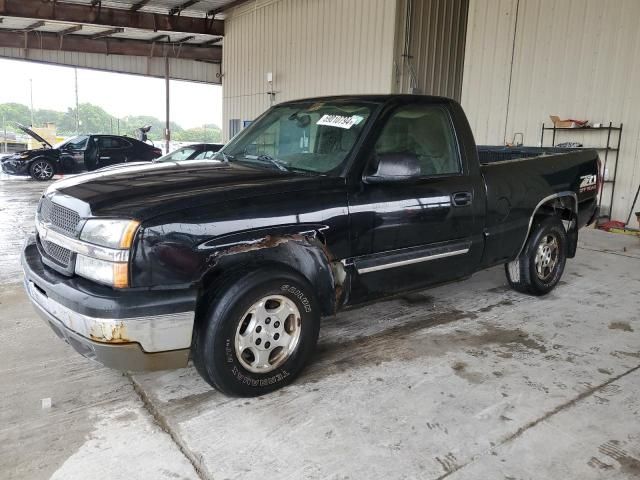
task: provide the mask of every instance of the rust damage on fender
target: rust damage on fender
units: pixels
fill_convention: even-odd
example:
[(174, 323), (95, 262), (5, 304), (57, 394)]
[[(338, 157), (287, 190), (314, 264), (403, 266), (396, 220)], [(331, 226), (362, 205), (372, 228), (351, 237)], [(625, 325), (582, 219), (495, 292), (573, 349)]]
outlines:
[(305, 236), (298, 234), (293, 235), (277, 236), (268, 235), (260, 239), (254, 241), (242, 242), (224, 249), (215, 252), (209, 259), (213, 261), (214, 265), (218, 259), (225, 256), (260, 250), (268, 248), (274, 248), (290, 241), (304, 242), (306, 240)]
[(335, 309), (336, 311), (343, 294), (343, 287), (346, 276), (346, 272), (342, 263), (336, 260), (324, 241), (319, 238), (317, 232), (313, 231), (308, 233), (277, 235), (267, 235), (257, 240), (243, 242), (218, 250), (209, 257), (208, 262), (210, 265), (214, 266), (223, 258), (234, 255), (241, 254), (275, 248), (286, 244), (292, 242), (306, 248), (313, 247), (318, 248), (323, 254), (329, 267), (329, 274), (331, 275), (335, 298)]
[(131, 341), (127, 335), (127, 330), (124, 322), (119, 322), (115, 323), (100, 323), (93, 325), (89, 334), (90, 338), (95, 341), (105, 343), (130, 343)]
[(336, 313), (339, 305), (341, 301), (344, 289), (344, 283), (347, 275), (344, 266), (341, 261), (336, 260), (324, 241), (320, 241), (315, 235), (314, 238), (323, 252), (329, 264), (333, 282), (335, 299), (334, 313)]

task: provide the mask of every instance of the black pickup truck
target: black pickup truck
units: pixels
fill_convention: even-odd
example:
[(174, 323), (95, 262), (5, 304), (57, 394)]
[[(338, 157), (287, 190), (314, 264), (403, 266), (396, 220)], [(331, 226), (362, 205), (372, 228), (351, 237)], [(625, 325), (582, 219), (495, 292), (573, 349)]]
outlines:
[(568, 258), (575, 256), (578, 229), (594, 220), (600, 179), (598, 154), (591, 150), (551, 150), (531, 148), (477, 147), (461, 107), (451, 99), (423, 96), (388, 95), (319, 98), (284, 103), (270, 109), (217, 153), (213, 160), (159, 163), (85, 174), (54, 183), (45, 192), (37, 208), (35, 236), (26, 243), (22, 257), (26, 288), (36, 309), (62, 338), (83, 354), (115, 369), (137, 370), (185, 367), (190, 357), (205, 380), (226, 394), (250, 396), (266, 393), (289, 383), (308, 361), (316, 345), (321, 318), (346, 307), (378, 298), (467, 277), (479, 270), (504, 263), (509, 284), (519, 291), (541, 296), (556, 287)]

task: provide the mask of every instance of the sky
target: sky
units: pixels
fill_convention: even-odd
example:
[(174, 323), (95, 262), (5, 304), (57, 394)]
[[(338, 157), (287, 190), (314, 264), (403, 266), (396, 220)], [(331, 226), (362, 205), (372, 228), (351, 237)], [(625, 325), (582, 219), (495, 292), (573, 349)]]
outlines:
[[(119, 117), (130, 115), (149, 115), (161, 119), (165, 119), (165, 85), (163, 79), (82, 69), (78, 69), (78, 94), (80, 103), (91, 103), (99, 106), (112, 115)], [(17, 60), (0, 59), (0, 103), (15, 102), (30, 105), (30, 79), (33, 79), (33, 109), (48, 109), (63, 111), (75, 106), (74, 68)], [(170, 84), (170, 118), (184, 128), (191, 128), (213, 123), (222, 127), (222, 87), (214, 85), (172, 80)]]

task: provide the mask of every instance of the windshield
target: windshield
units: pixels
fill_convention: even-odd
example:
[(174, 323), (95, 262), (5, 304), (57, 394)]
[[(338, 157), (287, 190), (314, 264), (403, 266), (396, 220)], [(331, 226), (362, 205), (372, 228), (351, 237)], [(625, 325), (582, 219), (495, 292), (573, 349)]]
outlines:
[(53, 148), (58, 149), (65, 147), (76, 150), (81, 150), (85, 148), (89, 137), (87, 136), (76, 136), (58, 143), (53, 146)]
[(371, 113), (373, 104), (361, 103), (348, 103), (336, 101), (300, 103), (273, 108), (264, 116), (245, 129), (220, 151), (214, 158), (232, 162), (243, 162), (286, 171), (295, 171), (325, 174), (338, 171), (361, 133)]
[(155, 160), (155, 162), (162, 162), (181, 161), (189, 159), (198, 149), (194, 147), (189, 146), (185, 146), (178, 149), (170, 153)]

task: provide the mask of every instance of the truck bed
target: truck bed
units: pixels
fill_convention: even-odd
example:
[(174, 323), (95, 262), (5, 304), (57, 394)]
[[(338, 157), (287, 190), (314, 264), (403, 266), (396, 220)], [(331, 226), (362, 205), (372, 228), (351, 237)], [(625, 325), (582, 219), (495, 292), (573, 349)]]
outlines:
[(487, 211), (485, 219), (485, 232), (487, 239), (485, 258), (489, 264), (505, 260), (504, 254), (515, 255), (521, 248), (526, 237), (532, 213), (536, 210), (537, 203), (555, 194), (571, 192), (577, 202), (579, 227), (584, 226), (592, 217), (596, 207), (596, 195), (595, 188), (588, 191), (581, 190), (581, 182), (585, 177), (597, 174), (598, 156), (595, 150), (582, 148), (512, 147), (496, 146), (477, 146), (481, 172), (484, 179), (487, 196)]
[(506, 161), (543, 156), (563, 154), (584, 150), (583, 148), (543, 147), (530, 147), (522, 146), (518, 147), (496, 146), (491, 146), (479, 145), (477, 148), (480, 165), (485, 165), (496, 162)]

